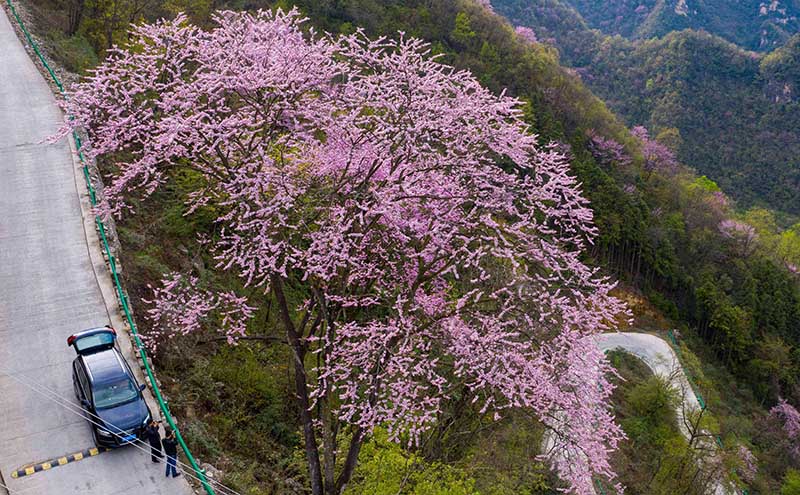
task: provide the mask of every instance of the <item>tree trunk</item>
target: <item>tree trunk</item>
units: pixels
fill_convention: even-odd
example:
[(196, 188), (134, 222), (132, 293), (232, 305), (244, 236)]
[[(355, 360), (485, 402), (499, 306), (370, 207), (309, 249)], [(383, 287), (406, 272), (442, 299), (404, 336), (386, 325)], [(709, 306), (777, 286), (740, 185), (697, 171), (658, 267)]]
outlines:
[(641, 273), (642, 251), (642, 244), (639, 244), (639, 246), (637, 258), (636, 271), (636, 275), (635, 277), (637, 282), (639, 281)]
[[(335, 474), (337, 451), (337, 437), (338, 433), (336, 420), (330, 406), (330, 399), (332, 395), (331, 383), (329, 379), (323, 384), (319, 384), (324, 387), (322, 395), (318, 401), (318, 413), (322, 427), (323, 454), (322, 465), (325, 494), (336, 494), (336, 479)], [(334, 339), (334, 323), (328, 311), (327, 301), (323, 293), (314, 287), (312, 291), (317, 301), (318, 316), (324, 322), (323, 326), (326, 342), (317, 354), (317, 366), (320, 367), (320, 357), (323, 362), (327, 362), (328, 347)]]
[(274, 274), (271, 278), (272, 289), (276, 298), (283, 322), (287, 332), (287, 339), (293, 352), (295, 391), (299, 406), (305, 444), (305, 451), (312, 491), (312, 495), (324, 495), (319, 455), (313, 424), (313, 419), (311, 415), (306, 373), (304, 364), (305, 350), (293, 323), (285, 296), (281, 279)]
[(357, 462), (360, 450), (364, 437), (364, 431), (362, 428), (358, 427), (353, 434), (350, 443), (346, 459), (338, 480), (336, 484), (336, 495), (341, 495), (349, 482), (351, 478)]
[(332, 494), (336, 493), (335, 473), (336, 455), (336, 433), (334, 430), (333, 420), (330, 409), (325, 399), (322, 412), (323, 430), (323, 460), (324, 480), (325, 494)]
[(85, 0), (69, 0), (68, 17), (68, 24), (66, 32), (66, 36), (72, 36), (76, 34), (80, 26), (85, 5)]

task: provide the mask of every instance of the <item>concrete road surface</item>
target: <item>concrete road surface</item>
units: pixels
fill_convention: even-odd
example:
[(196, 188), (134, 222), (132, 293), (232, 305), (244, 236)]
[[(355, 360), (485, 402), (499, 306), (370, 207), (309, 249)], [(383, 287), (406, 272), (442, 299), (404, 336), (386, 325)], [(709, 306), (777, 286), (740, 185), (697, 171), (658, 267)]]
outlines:
[[(67, 337), (75, 331), (112, 322), (119, 326), (119, 317), (109, 299), (113, 294), (94, 230), (80, 170), (71, 153), (72, 144), (66, 140), (54, 145), (40, 144), (41, 139), (57, 130), (62, 117), (51, 91), (18, 40), (4, 11), (0, 8), (0, 473), (11, 494), (40, 495), (186, 495), (192, 493), (184, 477), (165, 479), (163, 464), (154, 465), (145, 453), (131, 446), (16, 479), (10, 473), (26, 465), (93, 448), (89, 425), (83, 417), (48, 398), (48, 392), (19, 382), (30, 381), (45, 386), (75, 405), (70, 368), (74, 353), (66, 344)], [(123, 351), (135, 368), (129, 342), (124, 342)]]
[(604, 351), (619, 348), (631, 353), (643, 361), (655, 375), (667, 380), (678, 391), (683, 404), (677, 408), (679, 426), (685, 436), (690, 435), (683, 418), (683, 412), (700, 411), (700, 405), (682, 369), (679, 361), (672, 347), (664, 340), (654, 335), (642, 333), (626, 332), (599, 334), (595, 338), (599, 349)]

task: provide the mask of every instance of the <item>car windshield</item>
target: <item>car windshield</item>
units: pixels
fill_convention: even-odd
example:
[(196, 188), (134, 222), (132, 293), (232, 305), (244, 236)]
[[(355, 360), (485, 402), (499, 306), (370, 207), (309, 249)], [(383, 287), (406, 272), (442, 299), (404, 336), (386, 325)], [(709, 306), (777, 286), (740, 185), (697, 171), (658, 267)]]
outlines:
[(94, 391), (95, 405), (96, 409), (104, 409), (114, 407), (130, 401), (138, 397), (138, 389), (132, 381), (128, 377), (115, 381), (99, 384)]

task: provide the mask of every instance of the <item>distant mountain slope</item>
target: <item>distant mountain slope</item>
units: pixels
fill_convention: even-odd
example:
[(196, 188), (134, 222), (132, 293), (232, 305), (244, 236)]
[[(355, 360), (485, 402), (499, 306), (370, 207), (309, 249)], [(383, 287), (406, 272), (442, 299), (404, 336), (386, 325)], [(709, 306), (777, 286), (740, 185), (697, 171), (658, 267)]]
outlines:
[(674, 32), (657, 39), (630, 41), (620, 37), (609, 37), (591, 28), (575, 10), (555, 0), (494, 0), (496, 10), (517, 24), (531, 27), (540, 39), (550, 39), (559, 48), (562, 62), (575, 68), (590, 88), (631, 125), (645, 125), (656, 133), (673, 128), (678, 129), (681, 139), (676, 142), (681, 160), (716, 181), (743, 205), (764, 204), (780, 211), (800, 214), (800, 51), (800, 36), (791, 39), (786, 46), (763, 59), (708, 33), (693, 31)]
[(769, 97), (777, 103), (787, 103), (798, 100), (800, 96), (800, 34), (793, 37), (785, 46), (773, 52), (763, 59), (761, 66), (761, 72), (766, 84), (766, 90)]
[(578, 11), (592, 28), (596, 28), (608, 34), (619, 34), (628, 38), (647, 38), (663, 36), (672, 31), (687, 29), (702, 29), (717, 35), (744, 48), (754, 50), (770, 50), (785, 43), (791, 35), (800, 31), (800, 1), (796, 0), (584, 0), (562, 0)]

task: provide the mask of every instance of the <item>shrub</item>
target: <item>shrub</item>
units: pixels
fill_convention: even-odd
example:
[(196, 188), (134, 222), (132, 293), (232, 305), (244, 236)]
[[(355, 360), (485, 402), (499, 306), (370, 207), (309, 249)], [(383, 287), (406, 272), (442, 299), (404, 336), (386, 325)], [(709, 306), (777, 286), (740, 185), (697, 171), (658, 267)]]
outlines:
[(800, 472), (793, 469), (789, 469), (786, 474), (784, 478), (783, 484), (781, 488), (781, 495), (800, 495)]
[(474, 485), (475, 481), (459, 469), (439, 462), (428, 462), (418, 456), (403, 449), (399, 445), (388, 440), (388, 434), (384, 431), (376, 431), (373, 439), (363, 445), (359, 458), (359, 463), (351, 484), (345, 493), (349, 495), (394, 495), (400, 493), (411, 495), (477, 495)]

